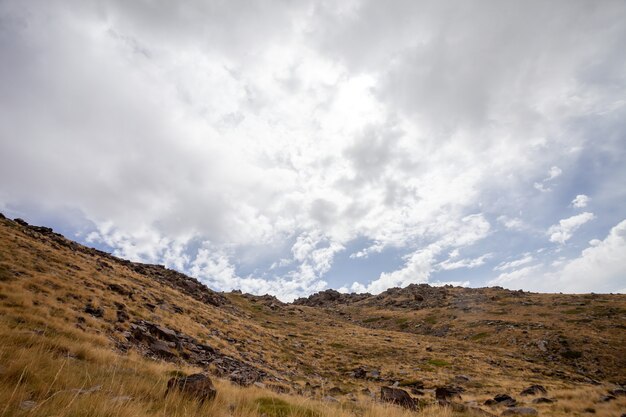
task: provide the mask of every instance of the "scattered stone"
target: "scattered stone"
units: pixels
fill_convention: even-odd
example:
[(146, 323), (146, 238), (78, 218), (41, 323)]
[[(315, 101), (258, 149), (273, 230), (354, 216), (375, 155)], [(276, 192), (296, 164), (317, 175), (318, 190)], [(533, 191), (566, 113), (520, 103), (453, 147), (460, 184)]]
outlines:
[(619, 389), (614, 389), (609, 391), (609, 394), (615, 396), (615, 397), (622, 396), (626, 396), (626, 389), (618, 388)]
[(260, 376), (258, 372), (250, 369), (238, 369), (234, 371), (229, 375), (229, 380), (241, 386), (247, 387), (251, 385), (260, 380)]
[(321, 399), (325, 402), (332, 403), (339, 403), (339, 400), (333, 396), (328, 395), (326, 396), (325, 396)]
[(512, 407), (505, 410), (503, 411), (501, 415), (503, 416), (520, 415), (538, 415), (538, 413), (536, 409), (529, 407)]
[(107, 286), (108, 289), (121, 295), (128, 296), (132, 295), (132, 291), (129, 290), (125, 287), (119, 284), (113, 283)]
[(149, 346), (152, 353), (161, 358), (165, 359), (169, 359), (174, 358), (177, 356), (175, 352), (172, 351), (167, 343), (161, 340), (154, 340)]
[(594, 414), (596, 413), (596, 410), (592, 407), (588, 407), (584, 409), (584, 412)]
[(407, 392), (403, 390), (398, 388), (386, 387), (382, 386), (381, 389), (381, 401), (390, 403), (398, 405), (408, 409), (415, 410), (418, 406), (418, 401), (410, 396)]
[(527, 388), (521, 391), (519, 395), (530, 395), (547, 394), (547, 391), (545, 387), (541, 385), (532, 385)]
[(468, 376), (464, 375), (456, 375), (454, 378), (455, 382), (459, 383), (463, 383), (468, 382), (471, 380)]
[(464, 391), (463, 388), (458, 387), (446, 386), (441, 387), (437, 387), (435, 390), (435, 397), (437, 400), (444, 401), (449, 400), (453, 398), (461, 398), (460, 394)]
[(508, 407), (512, 407), (516, 405), (517, 405), (517, 402), (514, 398), (507, 394), (497, 394), (493, 399), (493, 401), (499, 405), (503, 405)]
[(366, 378), (367, 374), (367, 370), (363, 368), (359, 367), (360, 368), (355, 368), (352, 372), (352, 376), (357, 379), (362, 379)]
[(616, 398), (616, 397), (612, 395), (606, 395), (600, 398), (600, 402), (609, 402), (617, 399)]
[(35, 401), (29, 400), (25, 400), (27, 401), (22, 401), (19, 406), (21, 410), (30, 410), (34, 408), (37, 404)]
[(540, 397), (532, 400), (532, 403), (535, 404), (545, 404), (554, 403), (555, 401), (556, 400), (544, 397)]
[(90, 302), (84, 307), (84, 312), (93, 316), (94, 317), (99, 318), (103, 317), (104, 313), (104, 309), (101, 307), (97, 307), (93, 306)]
[(343, 395), (345, 394), (341, 388), (337, 387), (333, 387), (327, 391), (328, 394), (332, 396), (336, 396)]
[(178, 390), (184, 394), (197, 399), (203, 402), (206, 400), (211, 400), (215, 398), (217, 392), (210, 378), (203, 374), (194, 374), (187, 377), (178, 377), (170, 379), (167, 384), (166, 397), (171, 391)]
[(380, 371), (378, 370), (372, 370), (367, 372), (366, 376), (368, 379), (379, 380), (380, 378)]

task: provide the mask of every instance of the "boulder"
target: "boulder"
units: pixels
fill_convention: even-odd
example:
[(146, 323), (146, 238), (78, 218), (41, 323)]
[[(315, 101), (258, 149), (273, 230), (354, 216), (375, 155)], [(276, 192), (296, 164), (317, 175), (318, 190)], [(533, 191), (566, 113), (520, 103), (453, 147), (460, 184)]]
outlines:
[(367, 373), (366, 369), (359, 367), (360, 368), (355, 368), (352, 373), (353, 377), (357, 379), (362, 379), (366, 378), (367, 374)]
[(382, 386), (381, 389), (381, 401), (399, 405), (405, 408), (413, 410), (417, 409), (418, 405), (418, 401), (410, 396), (407, 392), (399, 388), (387, 387)]
[(176, 353), (172, 351), (167, 343), (163, 341), (159, 340), (154, 340), (149, 346), (150, 351), (156, 356), (165, 359), (171, 359), (177, 357)]
[(529, 407), (512, 407), (505, 410), (503, 411), (501, 415), (504, 416), (527, 415), (538, 415), (538, 413), (536, 409)]
[(520, 395), (530, 395), (547, 394), (547, 391), (545, 387), (541, 385), (531, 385), (525, 389), (520, 392)]
[(460, 394), (464, 391), (461, 387), (446, 386), (441, 387), (437, 387), (435, 390), (435, 398), (440, 401), (445, 401), (449, 400), (453, 398), (461, 398)]
[(545, 404), (554, 403), (555, 401), (555, 400), (548, 398), (544, 397), (540, 397), (532, 400), (532, 403), (535, 404)]
[(518, 402), (512, 397), (507, 394), (497, 394), (493, 399), (497, 404), (502, 405), (509, 407), (515, 406)]
[(210, 378), (203, 374), (194, 374), (186, 377), (176, 377), (169, 380), (167, 384), (166, 396), (171, 392), (176, 390), (181, 392), (185, 395), (194, 398), (203, 402), (207, 400), (211, 400), (215, 398), (217, 392)]

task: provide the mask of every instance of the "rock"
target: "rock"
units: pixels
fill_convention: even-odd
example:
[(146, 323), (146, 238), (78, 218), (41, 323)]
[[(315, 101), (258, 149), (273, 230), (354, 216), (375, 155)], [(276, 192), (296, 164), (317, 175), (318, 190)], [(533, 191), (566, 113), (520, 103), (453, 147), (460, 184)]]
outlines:
[(504, 416), (527, 415), (538, 415), (538, 413), (536, 409), (529, 407), (512, 407), (505, 410), (503, 411), (501, 415)]
[(328, 395), (324, 397), (323, 396), (322, 401), (330, 403), (340, 403), (338, 402), (340, 401), (332, 396)]
[(596, 412), (595, 408), (591, 407), (588, 407), (583, 410), (583, 411), (587, 413), (595, 414)]
[(614, 389), (609, 391), (609, 394), (615, 396), (615, 397), (622, 396), (626, 396), (626, 389), (618, 388), (619, 389)]
[(332, 387), (332, 388), (327, 391), (327, 392), (329, 395), (334, 396), (344, 395), (344, 394), (343, 390), (338, 387)]
[(372, 398), (374, 398), (376, 397), (375, 393), (370, 390), (369, 388), (365, 388), (361, 390), (361, 393)]
[(19, 406), (21, 410), (30, 410), (34, 408), (37, 404), (35, 401), (27, 400), (26, 401), (22, 401)]
[(178, 337), (175, 331), (171, 329), (161, 326), (157, 325), (153, 325), (151, 330), (154, 335), (160, 339), (169, 341), (174, 342), (178, 341)]
[(435, 397), (437, 400), (444, 401), (454, 398), (461, 398), (460, 394), (464, 391), (462, 388), (458, 387), (446, 386), (441, 387), (437, 387), (435, 390)]
[(18, 224), (24, 226), (28, 226), (29, 224), (27, 222), (20, 218), (15, 218), (14, 221)]
[(547, 391), (545, 387), (541, 385), (532, 385), (527, 388), (521, 391), (519, 395), (530, 395), (547, 394)]
[(132, 295), (132, 291), (129, 290), (125, 287), (119, 284), (112, 283), (107, 286), (108, 289), (121, 295), (128, 296)]
[(497, 394), (493, 399), (497, 404), (502, 405), (509, 407), (515, 406), (518, 402), (512, 397), (507, 394)]
[(545, 404), (554, 403), (555, 401), (555, 400), (548, 398), (544, 397), (540, 397), (532, 400), (532, 403), (535, 404)]
[(154, 340), (149, 346), (150, 351), (155, 355), (161, 358), (166, 359), (170, 359), (176, 357), (176, 353), (172, 351), (167, 343), (163, 341), (159, 340)]
[(413, 410), (417, 409), (418, 405), (418, 401), (410, 396), (407, 392), (403, 390), (398, 388), (386, 387), (382, 386), (381, 389), (381, 401), (399, 405), (405, 408)]
[(454, 378), (455, 382), (459, 383), (463, 383), (468, 382), (471, 380), (468, 376), (464, 375), (456, 375)]
[(172, 391), (177, 390), (188, 396), (192, 397), (201, 401), (210, 400), (214, 399), (217, 393), (217, 392), (210, 378), (203, 374), (194, 374), (187, 377), (178, 377), (170, 379), (167, 384), (166, 396)]
[(378, 370), (370, 370), (372, 371), (368, 371), (366, 375), (367, 378), (375, 380), (379, 380), (380, 378), (380, 371)]
[(616, 399), (616, 397), (612, 395), (606, 395), (600, 398), (600, 402), (608, 402), (612, 401)]
[(229, 375), (229, 380), (239, 385), (244, 387), (249, 386), (260, 380), (260, 375), (256, 372), (250, 369), (238, 369), (234, 371)]
[(474, 416), (495, 417), (495, 415), (484, 410), (480, 408), (470, 404), (464, 404), (453, 402), (446, 402), (445, 405), (451, 408), (455, 412), (467, 414)]
[(95, 307), (90, 303), (89, 303), (84, 307), (84, 312), (93, 316), (99, 318), (103, 317), (104, 313), (104, 309), (100, 307)]
[(367, 371), (363, 368), (359, 367), (360, 368), (355, 368), (352, 372), (352, 376), (357, 379), (362, 379), (366, 378), (367, 374)]

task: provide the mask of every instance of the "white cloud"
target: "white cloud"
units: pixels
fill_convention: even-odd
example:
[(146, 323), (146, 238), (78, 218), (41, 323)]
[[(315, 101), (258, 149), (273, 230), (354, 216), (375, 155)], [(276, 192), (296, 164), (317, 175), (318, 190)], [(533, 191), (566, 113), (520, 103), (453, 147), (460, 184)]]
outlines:
[(579, 194), (573, 199), (571, 203), (573, 207), (578, 208), (583, 208), (587, 206), (590, 200), (588, 196), (583, 194)]
[(503, 262), (494, 267), (494, 271), (503, 271), (509, 269), (513, 269), (526, 264), (530, 263), (534, 261), (534, 257), (527, 253), (521, 258), (513, 261), (507, 262)]
[(554, 179), (558, 177), (562, 174), (562, 170), (558, 167), (556, 166), (552, 166), (554, 167), (551, 167), (548, 173), (548, 177), (543, 181), (549, 181)]
[(494, 254), (488, 253), (475, 258), (466, 258), (458, 260), (453, 260), (450, 258), (438, 264), (437, 265), (437, 269), (444, 270), (453, 270), (463, 268), (472, 269), (484, 265), (487, 259), (491, 258)]
[[(429, 278), (439, 256), (490, 236), (489, 211), (512, 214), (524, 206), (523, 218), (497, 218), (508, 230), (527, 231), (537, 216), (526, 190), (533, 180), (546, 192), (564, 172), (574, 172), (580, 152), (589, 152), (599, 143), (585, 136), (583, 126), (598, 132), (615, 130), (607, 121), (624, 120), (622, 69), (625, 8), (617, 2), (590, 10), (581, 3), (542, 2), (505, 6), (497, 2), (458, 5), (453, 10), (436, 2), (399, 1), (389, 5), (377, 1), (289, 3), (269, 1), (259, 5), (194, 1), (179, 3), (7, 0), (0, 3), (0, 207), (18, 208), (26, 213), (77, 213), (98, 231), (88, 237), (110, 245), (118, 255), (188, 270), (195, 261), (195, 272), (217, 289), (231, 288), (234, 282), (255, 290), (294, 295), (322, 287), (336, 256), (358, 238), (373, 245), (349, 255), (349, 259), (365, 258), (391, 247), (406, 255), (404, 268), (381, 275), (377, 288)], [(623, 135), (609, 135), (601, 144), (606, 155), (621, 155)], [(613, 175), (606, 181), (607, 195), (620, 195), (620, 175)], [(209, 251), (198, 258), (197, 242), (211, 242)], [(237, 270), (255, 270), (253, 276), (237, 277)], [(555, 239), (567, 241), (565, 229)], [(601, 204), (601, 196), (594, 191), (594, 202)], [(586, 26), (575, 25), (584, 15)]]
[(549, 265), (539, 264), (525, 267), (501, 274), (487, 283), (490, 285), (505, 285), (510, 288), (521, 288), (534, 291), (555, 292), (624, 292), (624, 278), (626, 274), (626, 229), (626, 220), (623, 220), (611, 229), (604, 240), (594, 239), (587, 248), (582, 251), (580, 256), (568, 259), (561, 257)]
[(391, 287), (403, 287), (413, 283), (424, 283), (428, 282), (436, 256), (442, 251), (440, 246), (433, 244), (423, 249), (417, 250), (405, 258), (405, 263), (404, 267), (390, 273), (382, 272), (379, 278), (366, 285), (357, 282), (353, 283), (351, 288), (353, 292), (363, 293), (367, 292), (375, 294), (382, 292)]
[[(355, 292), (367, 292), (377, 294), (391, 287), (403, 287), (412, 283), (428, 283), (432, 272), (436, 270), (436, 258), (447, 248), (452, 248), (451, 255), (458, 254), (458, 248), (472, 245), (487, 236), (490, 230), (490, 224), (482, 214), (472, 214), (455, 221), (445, 222), (433, 231), (438, 238), (436, 242), (430, 244), (423, 248), (419, 249), (404, 257), (405, 262), (403, 267), (394, 271), (381, 273), (379, 277), (366, 285), (355, 281), (350, 289)], [(449, 263), (443, 262), (438, 265), (439, 269), (454, 269), (462, 267), (471, 268), (482, 265), (491, 254), (487, 254), (475, 259), (462, 260), (456, 263)]]
[(594, 214), (589, 212), (583, 212), (583, 213), (564, 219), (560, 220), (558, 224), (553, 225), (548, 229), (547, 233), (551, 242), (563, 244), (572, 237), (573, 233), (584, 224), (595, 218)]
[(496, 219), (508, 229), (511, 230), (519, 231), (527, 229), (528, 227), (525, 222), (521, 219), (516, 217), (512, 218), (502, 215)]
[(556, 166), (552, 166), (548, 172), (548, 176), (540, 182), (535, 182), (533, 185), (534, 188), (542, 192), (548, 192), (553, 190), (550, 188), (549, 183), (556, 178), (562, 175), (562, 170)]

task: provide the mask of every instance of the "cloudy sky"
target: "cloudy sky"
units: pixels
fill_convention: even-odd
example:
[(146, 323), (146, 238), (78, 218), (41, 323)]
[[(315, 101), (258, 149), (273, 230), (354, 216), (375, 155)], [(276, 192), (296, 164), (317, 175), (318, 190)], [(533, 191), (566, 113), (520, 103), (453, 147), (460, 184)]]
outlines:
[(214, 289), (276, 294), (285, 301), (327, 288), (372, 293), (412, 283), (469, 285), (556, 292), (626, 292), (626, 2), (609, 0), (517, 1), (239, 1), (72, 1), (0, 0), (0, 212), (52, 227), (71, 238), (133, 260), (164, 264), (198, 278)]

